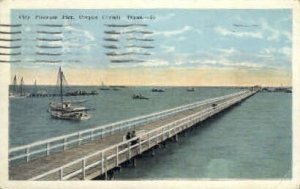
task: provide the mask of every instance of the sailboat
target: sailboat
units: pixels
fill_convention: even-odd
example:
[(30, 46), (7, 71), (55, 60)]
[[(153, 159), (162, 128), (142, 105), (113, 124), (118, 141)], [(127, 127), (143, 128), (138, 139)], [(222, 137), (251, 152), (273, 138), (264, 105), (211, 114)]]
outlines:
[(110, 88), (108, 86), (104, 85), (103, 81), (100, 88), (100, 90), (110, 90)]
[(50, 102), (48, 111), (49, 111), (52, 117), (57, 119), (76, 120), (76, 121), (85, 120), (89, 119), (90, 117), (87, 112), (90, 109), (85, 108), (84, 106), (80, 106), (75, 102), (68, 102), (64, 100), (63, 95), (63, 83), (67, 81), (66, 80), (61, 68), (61, 66), (59, 69), (57, 83), (59, 84), (59, 88), (60, 94), (59, 92), (60, 100), (57, 102)]
[(13, 92), (9, 93), (9, 97), (13, 98), (28, 97), (29, 95), (29, 93), (25, 93), (24, 90), (24, 81), (23, 77), (21, 78), (20, 83), (19, 90), (19, 94), (18, 92), (17, 81), (17, 77), (15, 74), (13, 81)]
[(37, 96), (37, 83), (35, 79), (34, 84), (34, 95)]
[(17, 94), (17, 76), (15, 75), (13, 80), (12, 87), (13, 87), (12, 92), (9, 93), (9, 97), (15, 97)]

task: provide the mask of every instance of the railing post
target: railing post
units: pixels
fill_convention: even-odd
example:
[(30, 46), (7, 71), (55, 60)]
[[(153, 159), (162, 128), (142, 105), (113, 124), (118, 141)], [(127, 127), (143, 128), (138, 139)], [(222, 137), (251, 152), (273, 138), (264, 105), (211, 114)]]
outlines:
[(142, 139), (139, 139), (139, 153), (140, 155), (142, 151), (141, 140)]
[(48, 142), (47, 145), (47, 157), (50, 153), (50, 142)]
[(110, 134), (113, 134), (114, 132), (113, 126), (110, 126)]
[(64, 167), (60, 168), (60, 180), (63, 180), (63, 168)]
[(26, 161), (29, 162), (30, 158), (30, 147), (27, 147), (26, 150)]
[(148, 137), (148, 149), (150, 149), (150, 134), (148, 132), (147, 136), (148, 135), (147, 139)]
[(105, 180), (108, 180), (107, 169), (107, 157), (105, 157), (105, 171), (104, 169), (105, 173)]
[(82, 161), (82, 178), (84, 181), (85, 177), (85, 166), (86, 162), (84, 158)]
[(130, 142), (127, 143), (128, 151), (128, 159), (132, 158), (131, 157), (131, 151), (130, 146)]
[(120, 165), (119, 164), (119, 146), (117, 144), (116, 151), (116, 166)]
[(101, 174), (105, 173), (104, 172), (104, 153), (102, 150), (101, 155)]
[(66, 150), (67, 146), (65, 145), (67, 145), (66, 142), (66, 138), (64, 138), (63, 150)]
[(79, 131), (78, 136), (78, 145), (82, 144), (81, 143), (81, 133)]

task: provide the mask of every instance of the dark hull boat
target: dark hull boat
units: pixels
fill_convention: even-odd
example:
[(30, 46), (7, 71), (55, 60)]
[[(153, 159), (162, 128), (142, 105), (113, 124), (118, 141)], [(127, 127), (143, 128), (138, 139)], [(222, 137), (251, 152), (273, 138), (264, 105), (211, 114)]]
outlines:
[(196, 90), (193, 88), (188, 88), (187, 91), (190, 92), (194, 92)]
[(141, 94), (134, 94), (133, 96), (132, 94), (132, 99), (139, 99), (148, 100), (149, 98), (144, 96)]
[(150, 91), (155, 92), (165, 92), (165, 90), (163, 89), (154, 88)]

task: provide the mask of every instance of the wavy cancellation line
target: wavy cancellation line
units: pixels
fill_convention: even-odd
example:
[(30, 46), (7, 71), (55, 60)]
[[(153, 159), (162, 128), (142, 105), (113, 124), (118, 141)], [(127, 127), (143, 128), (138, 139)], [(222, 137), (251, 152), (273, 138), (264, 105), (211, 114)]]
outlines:
[(104, 41), (116, 42), (120, 41), (118, 39), (114, 38), (103, 38)]
[(33, 62), (38, 63), (60, 63), (63, 61), (61, 60), (36, 60)]
[(110, 60), (111, 63), (141, 63), (145, 62), (145, 60), (131, 59), (121, 59), (119, 60)]
[(63, 48), (63, 46), (55, 46), (41, 45), (36, 45), (37, 48), (46, 49), (54, 49)]
[(119, 47), (115, 45), (103, 45), (104, 48), (111, 49), (118, 49)]
[(122, 34), (120, 33), (122, 32), (113, 31), (104, 31), (105, 34), (116, 35)]
[(63, 54), (61, 53), (48, 53), (40, 52), (36, 52), (36, 55), (49, 56), (60, 56)]
[(110, 27), (133, 27), (137, 26), (146, 27), (149, 25), (145, 24), (105, 24), (105, 26)]
[(0, 63), (19, 63), (22, 61), (20, 60), (0, 60)]
[(154, 39), (148, 38), (142, 38), (130, 37), (132, 38), (127, 38), (127, 40), (128, 40), (131, 41), (129, 40), (143, 41), (154, 41)]
[(119, 56), (134, 55), (144, 55), (148, 56), (152, 54), (150, 53), (144, 53), (132, 52), (118, 53), (112, 52), (108, 52), (110, 53), (104, 53), (108, 56)]
[(150, 49), (154, 48), (154, 46), (150, 46), (136, 45), (129, 45), (125, 47), (130, 48), (139, 48)]
[(59, 24), (38, 24), (39, 26), (50, 27), (62, 27), (65, 25)]
[(0, 49), (17, 49), (21, 48), (21, 46), (0, 46)]
[(110, 31), (104, 31), (105, 34), (115, 35), (126, 34), (136, 33), (145, 34), (153, 34), (153, 32), (149, 31), (137, 30), (133, 30), (121, 32), (112, 30)]
[(147, 31), (133, 30), (131, 31), (129, 31), (123, 32), (127, 34), (134, 33), (148, 34), (152, 34), (155, 32)]
[(63, 41), (63, 39), (61, 38), (52, 39), (46, 38), (36, 38), (37, 41)]
[(6, 34), (10, 35), (17, 34), (21, 34), (22, 32), (21, 31), (9, 32), (4, 31), (0, 31), (0, 34)]
[(23, 25), (21, 24), (0, 24), (0, 27), (20, 27)]
[(0, 41), (5, 41), (10, 42), (19, 41), (23, 40), (21, 38), (11, 39), (4, 38), (0, 38)]
[(52, 31), (38, 31), (35, 33), (42, 34), (63, 34), (63, 32), (58, 31), (60, 32)]
[(1, 53), (0, 51), (0, 55), (9, 56), (16, 56), (21, 55), (21, 52), (15, 53)]

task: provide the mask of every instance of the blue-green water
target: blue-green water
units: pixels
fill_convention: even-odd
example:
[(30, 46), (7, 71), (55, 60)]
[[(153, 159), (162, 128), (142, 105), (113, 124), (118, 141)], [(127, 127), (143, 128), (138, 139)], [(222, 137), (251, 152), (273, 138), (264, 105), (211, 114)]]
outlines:
[[(214, 119), (207, 121), (184, 137), (180, 137), (178, 143), (168, 143), (167, 148), (156, 150), (156, 156), (152, 157), (146, 154), (138, 160), (138, 166), (134, 168), (124, 168), (120, 173), (116, 175), (116, 179), (171, 179), (186, 178), (190, 179), (205, 178), (253, 178), (257, 179), (272, 178), (291, 178), (291, 139), (292, 135), (291, 124), (291, 111), (292, 95), (284, 93), (258, 93), (241, 104), (218, 116)], [(87, 99), (85, 106), (96, 109), (91, 112), (92, 116), (90, 120), (79, 122), (74, 122), (52, 119), (47, 111), (48, 104), (54, 98), (36, 98), (10, 99), (10, 146), (16, 146), (56, 136), (94, 127), (100, 125), (154, 112), (201, 100), (235, 92), (240, 89), (226, 88), (196, 88), (195, 92), (186, 92), (186, 88), (169, 88), (163, 93), (153, 93), (149, 87), (132, 87), (114, 91), (100, 91), (99, 96), (92, 96), (78, 97), (82, 99)], [(131, 94), (141, 92), (151, 100), (131, 100)], [(92, 90), (92, 87), (81, 87), (81, 89)], [(77, 99), (73, 97), (71, 100)]]

